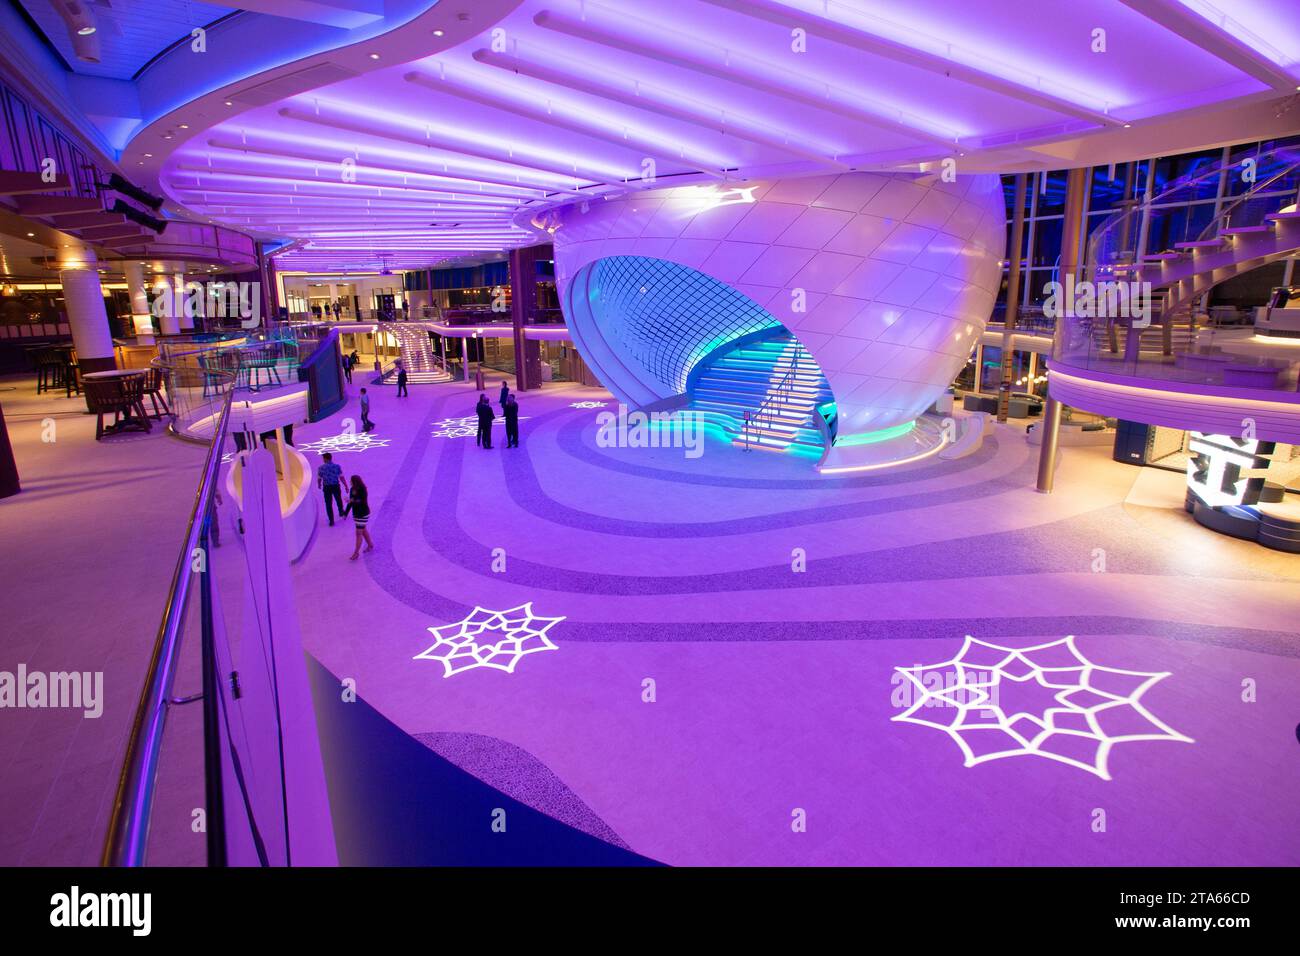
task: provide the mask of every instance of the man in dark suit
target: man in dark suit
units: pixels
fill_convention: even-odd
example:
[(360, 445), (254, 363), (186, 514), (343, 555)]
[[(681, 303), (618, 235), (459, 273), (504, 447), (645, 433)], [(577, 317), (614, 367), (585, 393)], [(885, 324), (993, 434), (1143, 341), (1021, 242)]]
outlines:
[(484, 392), (480, 397), (476, 409), (478, 424), (476, 439), (476, 443), (481, 447), (490, 449), (492, 447), (491, 440), (491, 427), (495, 416), (487, 396)]
[(507, 448), (517, 448), (519, 444), (519, 427), (518, 423), (519, 407), (515, 395), (512, 393), (507, 396), (503, 409), (507, 442)]
[(504, 411), (506, 403), (507, 397), (510, 393), (507, 380), (502, 379), (499, 395), (499, 403)]

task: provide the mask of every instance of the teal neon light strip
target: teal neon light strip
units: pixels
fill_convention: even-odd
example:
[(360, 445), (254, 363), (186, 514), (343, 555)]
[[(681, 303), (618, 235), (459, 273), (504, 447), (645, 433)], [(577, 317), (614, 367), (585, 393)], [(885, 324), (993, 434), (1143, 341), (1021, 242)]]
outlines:
[(888, 440), (905, 435), (913, 430), (916, 423), (912, 421), (901, 425), (875, 431), (848, 436), (837, 439), (835, 443), (835, 447), (846, 447), (870, 444)]

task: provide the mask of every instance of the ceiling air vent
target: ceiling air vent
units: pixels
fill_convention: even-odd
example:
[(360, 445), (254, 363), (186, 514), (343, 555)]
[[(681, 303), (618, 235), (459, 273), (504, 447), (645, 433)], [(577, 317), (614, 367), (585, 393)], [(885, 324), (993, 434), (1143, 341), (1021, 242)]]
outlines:
[(322, 63), (283, 75), (229, 94), (229, 99), (247, 105), (262, 106), (330, 84), (357, 76), (355, 72), (332, 63)]

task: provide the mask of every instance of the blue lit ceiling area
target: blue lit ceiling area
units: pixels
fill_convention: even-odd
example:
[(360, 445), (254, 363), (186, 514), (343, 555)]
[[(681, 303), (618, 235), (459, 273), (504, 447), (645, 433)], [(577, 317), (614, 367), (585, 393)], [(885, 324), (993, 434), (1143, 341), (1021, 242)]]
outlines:
[(727, 342), (758, 332), (783, 328), (780, 322), (754, 301), (723, 282), (688, 267), (660, 259), (638, 256), (611, 256), (585, 265), (569, 286), (565, 311), (572, 331), (589, 363), (599, 367), (604, 384), (623, 400), (637, 407), (685, 393), (689, 374), (699, 361)]

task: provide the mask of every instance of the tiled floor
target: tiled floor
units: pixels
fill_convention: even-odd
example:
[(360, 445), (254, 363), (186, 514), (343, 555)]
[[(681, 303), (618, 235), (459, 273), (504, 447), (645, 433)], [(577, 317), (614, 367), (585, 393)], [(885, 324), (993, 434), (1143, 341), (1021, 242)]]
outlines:
[[(807, 461), (709, 444), (697, 460), (675, 449), (597, 448), (594, 416), (616, 408), (605, 392), (562, 384), (522, 396), (523, 448), (478, 450), (472, 437), (447, 437), (446, 420), (471, 414), (474, 393), (461, 384), (413, 387), (409, 400), (375, 389), (373, 447), (335, 455), (347, 474), (363, 474), (371, 489), (377, 552), (350, 563), (351, 528), (322, 526), (294, 574), (307, 650), (401, 728), (498, 787), (607, 839), (670, 864), (933, 863), (1300, 863), (1295, 725), (1300, 684), (1300, 559), (1208, 533), (1182, 513), (1179, 484), (1148, 473), (1109, 461), (1106, 449), (1066, 449), (1053, 496), (1032, 491), (1036, 452), (1016, 429), (1002, 427), (976, 456), (855, 478), (819, 479)], [(102, 834), (106, 792), (159, 613), (201, 450), (164, 437), (114, 448), (79, 439), (57, 450), (32, 448), (42, 407), (1, 393), (32, 497), (0, 502), (0, 572), (22, 586), (5, 590), (6, 658), (52, 669), (103, 657), (126, 689), (98, 723), (54, 712), (1, 712), (4, 777), (0, 862), (89, 862)], [(897, 668), (951, 661), (961, 653), (965, 634), (1014, 650), (1055, 643), (1024, 658), (987, 650), (969, 669), (939, 668), (948, 680), (997, 672), (1000, 711), (966, 715), (972, 723), (1063, 710), (1042, 750), (965, 765), (961, 741), (976, 755), (1019, 748), (998, 728), (946, 730), (895, 719), (917, 700)], [(478, 607), (503, 611), (530, 602), (535, 615), (565, 618), (545, 631), (556, 648), (520, 656), (512, 673), (482, 666), (445, 676), (442, 662), (416, 657), (436, 643), (428, 628), (455, 623)], [(200, 852), (177, 795), (159, 852), (180, 863)], [(356, 402), (330, 420), (296, 429), (298, 446), (340, 433)], [(24, 541), (48, 537), (49, 560), (35, 562), (8, 534), (13, 514)], [(95, 562), (50, 528), (91, 527)], [(196, 768), (174, 759), (172, 792), (193, 783)], [(913, 715), (947, 726), (958, 712), (945, 704)], [(41, 504), (41, 482), (64, 482), (57, 507)], [(1169, 675), (1149, 684), (1113, 670)], [(1245, 680), (1258, 687), (1255, 703), (1242, 701)]]

